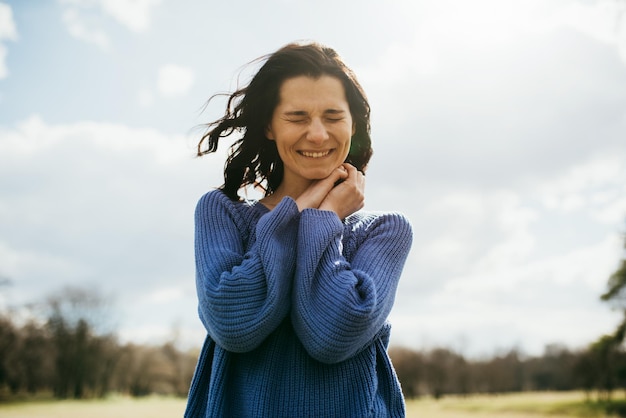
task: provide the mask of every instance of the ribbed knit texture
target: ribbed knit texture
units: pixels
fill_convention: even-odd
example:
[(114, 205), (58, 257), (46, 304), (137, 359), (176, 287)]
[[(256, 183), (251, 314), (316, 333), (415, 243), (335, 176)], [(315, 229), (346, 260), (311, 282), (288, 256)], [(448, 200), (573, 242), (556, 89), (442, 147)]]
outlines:
[(220, 191), (208, 192), (201, 198), (196, 209), (195, 245), (199, 315), (208, 333), (200, 355), (190, 390), (185, 418), (240, 417), (244, 418), (305, 417), (404, 417), (404, 403), (398, 381), (386, 352), (390, 329), (386, 319), (392, 307), (400, 275), (412, 242), (411, 227), (406, 218), (396, 213), (357, 212), (342, 222), (333, 212), (307, 209), (300, 213), (292, 198), (284, 198), (271, 212), (258, 202), (233, 202)]

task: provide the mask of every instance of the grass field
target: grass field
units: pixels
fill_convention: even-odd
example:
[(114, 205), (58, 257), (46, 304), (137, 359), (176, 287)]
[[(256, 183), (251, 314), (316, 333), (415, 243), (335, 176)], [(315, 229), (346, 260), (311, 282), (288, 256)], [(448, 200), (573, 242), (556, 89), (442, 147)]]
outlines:
[[(584, 394), (577, 392), (567, 393), (529, 393), (505, 395), (460, 397), (448, 397), (436, 401), (431, 398), (407, 402), (407, 418), (435, 418), (531, 418), (550, 417), (554, 418), (577, 417), (607, 417), (600, 409), (598, 404), (584, 402)], [(104, 400), (82, 401), (56, 401), (46, 400), (0, 404), (0, 418), (163, 418), (182, 417), (186, 400), (174, 398), (154, 397), (135, 399), (123, 397), (112, 397)]]
[(407, 402), (407, 417), (458, 418), (482, 417), (487, 418), (537, 418), (541, 417), (564, 418), (568, 417), (589, 418), (614, 417), (603, 413), (605, 409), (601, 403), (595, 402), (586, 402), (584, 394), (580, 392), (549, 392), (545, 393), (521, 393), (502, 395), (485, 395), (465, 397), (447, 397), (438, 401), (429, 399)]

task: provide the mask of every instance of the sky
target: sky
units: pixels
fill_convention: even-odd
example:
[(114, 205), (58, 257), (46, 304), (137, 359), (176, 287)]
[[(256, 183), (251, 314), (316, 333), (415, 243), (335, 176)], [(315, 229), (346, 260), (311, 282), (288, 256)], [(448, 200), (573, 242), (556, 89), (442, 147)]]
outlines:
[(445, 346), (469, 356), (482, 356), (515, 348), (530, 355), (541, 354), (549, 343), (580, 349), (616, 327), (622, 315), (598, 299), (623, 256), (626, 227), (626, 2), (622, 0), (436, 0), (345, 0), (281, 0), (225, 2), (190, 0), (0, 0), (0, 276), (12, 284), (0, 287), (1, 312), (41, 300), (68, 285), (95, 290), (115, 301), (110, 317), (122, 342), (157, 343), (175, 335), (182, 347), (201, 346), (205, 333), (197, 317), (193, 253), (193, 213), (198, 197), (221, 184), (226, 143), (213, 155), (197, 159), (193, 152), (204, 124), (221, 116), (225, 102), (207, 99), (247, 81), (253, 69), (244, 65), (294, 40), (314, 40), (333, 46), (358, 75), (371, 103), (374, 156), (367, 172), (366, 209), (403, 211), (413, 224), (414, 240), (390, 318), (393, 327), (391, 345), (422, 349)]

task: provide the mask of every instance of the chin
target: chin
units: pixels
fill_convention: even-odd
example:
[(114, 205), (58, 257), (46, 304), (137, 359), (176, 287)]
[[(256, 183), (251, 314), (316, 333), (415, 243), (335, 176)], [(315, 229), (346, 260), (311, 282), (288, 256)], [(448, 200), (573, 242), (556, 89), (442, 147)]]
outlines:
[(312, 173), (311, 173), (306, 177), (310, 180), (321, 180), (327, 177), (331, 174), (333, 170), (329, 170), (325, 171), (319, 171)]

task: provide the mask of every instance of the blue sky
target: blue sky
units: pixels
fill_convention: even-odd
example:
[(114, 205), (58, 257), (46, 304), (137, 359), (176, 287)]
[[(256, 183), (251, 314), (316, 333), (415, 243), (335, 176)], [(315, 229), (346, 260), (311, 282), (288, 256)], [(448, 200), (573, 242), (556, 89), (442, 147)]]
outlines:
[(0, 1), (0, 274), (14, 283), (0, 292), (0, 310), (38, 300), (66, 285), (91, 286), (114, 298), (116, 326), (123, 341), (156, 342), (178, 330), (181, 345), (200, 345), (204, 334), (196, 313), (193, 261), (193, 209), (200, 195), (221, 183), (224, 149), (207, 158), (193, 158), (198, 125), (218, 117), (224, 103), (217, 101), (202, 110), (211, 94), (234, 89), (242, 65), (295, 39), (313, 39), (333, 46), (356, 71), (370, 98), (375, 154), (367, 174), (367, 207), (374, 210), (400, 210), (412, 220), (415, 238), (392, 314), (392, 344), (423, 348), (445, 345), (474, 356), (514, 347), (539, 354), (547, 343), (562, 343), (576, 349), (613, 329), (621, 317), (598, 299), (622, 256), (626, 219), (626, 2), (613, 0), (539, 0), (347, 1), (343, 2), (282, 0), (227, 2), (156, 0)]

